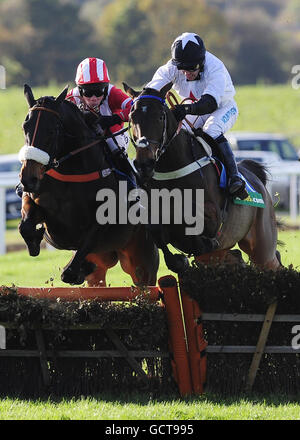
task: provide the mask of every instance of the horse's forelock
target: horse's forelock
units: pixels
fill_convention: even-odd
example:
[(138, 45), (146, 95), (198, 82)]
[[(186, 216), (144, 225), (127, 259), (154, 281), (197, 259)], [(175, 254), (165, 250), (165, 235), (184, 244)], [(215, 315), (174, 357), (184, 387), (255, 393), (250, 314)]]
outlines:
[(160, 96), (160, 91), (155, 89), (149, 88), (144, 88), (141, 94), (141, 96), (144, 95), (149, 95)]
[(50, 102), (54, 102), (55, 101), (55, 97), (51, 96), (42, 96), (44, 97), (40, 97), (37, 101), (37, 105), (36, 103), (37, 107), (39, 105), (43, 105), (41, 104), (45, 105)]

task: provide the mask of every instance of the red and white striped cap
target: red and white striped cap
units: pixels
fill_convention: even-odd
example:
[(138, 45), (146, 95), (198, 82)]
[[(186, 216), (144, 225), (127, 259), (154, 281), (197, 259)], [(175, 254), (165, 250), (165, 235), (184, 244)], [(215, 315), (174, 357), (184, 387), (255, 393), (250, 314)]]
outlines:
[(75, 81), (77, 85), (89, 84), (96, 83), (103, 83), (101, 82), (109, 83), (110, 81), (107, 68), (105, 62), (98, 58), (86, 58), (79, 64), (77, 69)]

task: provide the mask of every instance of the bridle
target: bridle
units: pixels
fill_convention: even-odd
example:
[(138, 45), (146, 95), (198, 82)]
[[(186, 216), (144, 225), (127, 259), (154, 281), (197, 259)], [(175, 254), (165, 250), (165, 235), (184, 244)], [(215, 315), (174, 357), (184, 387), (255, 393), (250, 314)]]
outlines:
[(138, 142), (135, 141), (131, 133), (131, 126), (132, 124), (131, 119), (129, 114), (128, 130), (130, 139), (135, 148), (145, 148), (152, 153), (151, 145), (155, 145), (159, 147), (155, 151), (155, 160), (157, 161), (160, 157), (166, 150), (170, 144), (178, 134), (178, 127), (173, 133), (169, 139), (168, 136), (168, 125), (167, 110), (168, 108), (164, 99), (158, 96), (145, 94), (146, 95), (141, 95), (134, 99), (132, 107), (130, 114), (133, 111), (135, 103), (142, 99), (153, 99), (157, 100), (162, 104), (163, 108), (163, 127), (161, 139), (159, 141), (151, 139), (148, 139), (144, 136), (138, 140)]
[[(102, 136), (98, 136), (96, 140), (84, 146), (77, 148), (73, 150), (69, 153), (58, 160), (55, 156), (57, 148), (57, 141), (59, 130), (59, 126), (63, 126), (63, 121), (60, 113), (52, 109), (48, 108), (43, 105), (37, 105), (39, 106), (34, 106), (29, 109), (29, 111), (39, 111), (36, 122), (33, 135), (31, 146), (38, 149), (40, 148), (34, 146), (34, 143), (39, 125), (40, 121), (41, 113), (43, 111), (49, 112), (53, 114), (57, 117), (59, 121), (59, 125), (57, 126), (55, 139), (53, 151), (54, 149), (53, 155), (49, 154), (49, 160), (48, 164), (44, 165), (47, 171), (53, 168), (58, 168), (61, 164), (63, 162), (73, 156), (97, 144), (102, 140), (106, 138)], [(74, 135), (68, 134), (72, 137), (76, 137)]]
[[(29, 112), (38, 111), (38, 115), (36, 121), (30, 146), (26, 147), (35, 149), (40, 152), (41, 157), (43, 157), (43, 161), (41, 162), (44, 166), (47, 171), (54, 166), (53, 165), (56, 161), (55, 157), (57, 148), (57, 140), (59, 133), (59, 127), (63, 122), (60, 113), (54, 110), (44, 106), (44, 97), (41, 104), (42, 105), (37, 105), (29, 108)], [(55, 135), (55, 139), (52, 145), (53, 145), (51, 153), (49, 154), (45, 152), (35, 145), (35, 141), (39, 126), (40, 122), (41, 115), (43, 111), (45, 111), (55, 115), (58, 119), (60, 123), (56, 126)], [(46, 159), (48, 155), (48, 163), (44, 163)]]

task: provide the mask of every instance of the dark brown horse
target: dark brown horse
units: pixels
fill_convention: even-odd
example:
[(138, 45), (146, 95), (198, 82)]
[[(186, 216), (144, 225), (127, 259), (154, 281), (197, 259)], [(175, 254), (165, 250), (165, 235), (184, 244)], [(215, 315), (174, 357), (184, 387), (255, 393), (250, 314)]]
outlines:
[[(248, 160), (243, 161), (239, 166), (239, 170), (257, 192), (261, 193), (265, 204), (265, 208), (235, 204), (225, 189), (221, 189), (215, 161), (207, 151), (207, 143), (214, 153), (217, 146), (213, 139), (203, 133), (199, 142), (195, 136), (185, 130), (178, 131), (178, 125), (173, 114), (165, 102), (165, 97), (172, 84), (168, 84), (160, 91), (149, 89), (137, 92), (124, 83), (125, 91), (135, 99), (130, 115), (130, 131), (136, 150), (135, 166), (143, 180), (148, 183), (149, 189), (204, 189), (204, 228), (201, 234), (195, 235), (186, 235), (186, 223), (177, 224), (173, 223), (151, 227), (156, 244), (163, 250), (166, 263), (170, 269), (179, 272), (183, 270), (186, 260), (180, 259), (180, 255), (172, 255), (167, 247), (168, 243), (183, 252), (208, 262), (209, 257), (214, 261), (224, 260), (229, 250), (238, 243), (239, 247), (247, 253), (253, 263), (262, 268), (276, 270), (280, 267), (279, 254), (276, 250), (277, 242), (277, 226), (271, 198), (266, 188), (266, 170), (258, 163)], [(197, 204), (194, 197), (192, 204)]]
[(157, 248), (143, 225), (136, 225), (115, 223), (99, 224), (96, 218), (96, 213), (101, 203), (97, 202), (96, 195), (100, 189), (110, 189), (117, 197), (119, 180), (114, 173), (102, 139), (98, 139), (86, 124), (79, 109), (73, 104), (65, 100), (67, 88), (56, 98), (45, 97), (35, 100), (31, 88), (25, 84), (24, 93), (29, 106), (29, 111), (23, 124), (26, 144), (20, 151), (22, 166), (20, 176), (24, 191), (22, 199), (22, 217), (19, 230), (27, 245), (31, 257), (39, 254), (41, 241), (45, 232), (45, 238), (57, 248), (75, 251), (74, 256), (62, 273), (62, 281), (72, 284), (81, 284), (85, 279), (90, 286), (105, 285), (106, 272), (119, 261), (124, 271), (129, 274), (135, 284), (155, 285), (159, 261)]

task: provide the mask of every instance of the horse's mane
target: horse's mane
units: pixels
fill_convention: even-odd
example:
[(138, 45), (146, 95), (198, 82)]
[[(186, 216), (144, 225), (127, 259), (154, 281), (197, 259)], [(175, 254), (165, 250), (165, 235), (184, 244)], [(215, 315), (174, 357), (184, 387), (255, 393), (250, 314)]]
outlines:
[(155, 95), (160, 96), (163, 98), (165, 98), (161, 96), (160, 91), (155, 89), (151, 88), (144, 87), (141, 92), (140, 95), (151, 94)]
[[(85, 132), (88, 137), (93, 138), (96, 136), (95, 132), (88, 126), (81, 111), (76, 104), (69, 100), (65, 99), (60, 103), (63, 113), (62, 118), (66, 120), (70, 120), (71, 123), (78, 128), (79, 127)], [(52, 96), (44, 96), (39, 98), (36, 102), (36, 106), (47, 106), (52, 109), (55, 104), (56, 98)]]
[[(84, 123), (84, 119), (82, 114), (80, 110), (77, 106), (77, 105), (70, 101), (66, 99), (63, 102), (62, 100), (62, 105), (74, 112), (73, 113), (77, 115)], [(56, 98), (53, 96), (44, 96), (39, 98), (38, 97), (36, 105), (39, 105), (37, 106), (44, 104), (44, 105), (50, 102), (54, 103)]]

